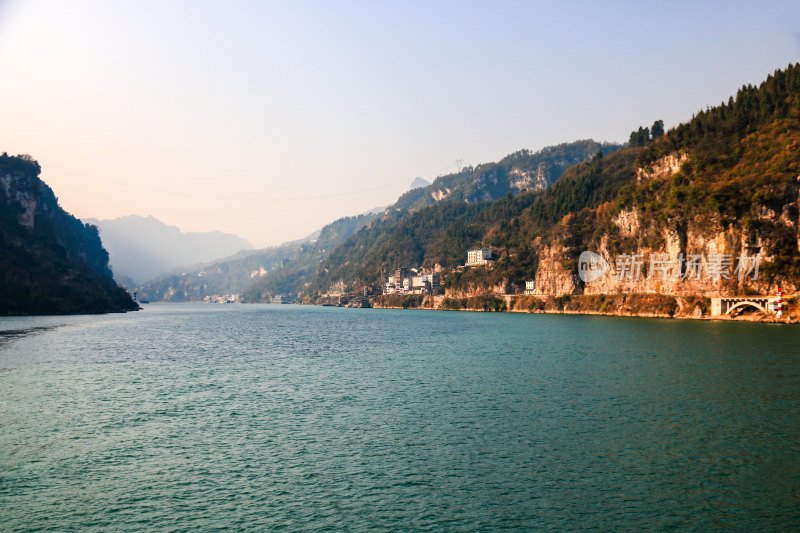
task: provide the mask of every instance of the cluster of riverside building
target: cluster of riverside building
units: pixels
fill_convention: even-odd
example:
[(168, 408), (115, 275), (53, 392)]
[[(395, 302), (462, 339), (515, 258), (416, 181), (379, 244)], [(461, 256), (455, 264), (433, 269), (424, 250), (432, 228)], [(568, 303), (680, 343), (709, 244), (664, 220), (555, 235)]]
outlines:
[[(388, 278), (383, 288), (383, 294), (403, 294), (438, 295), (443, 294), (444, 290), (441, 275), (438, 271), (434, 271), (418, 268), (396, 268)], [(464, 266), (456, 270), (468, 267), (481, 266), (490, 266), (494, 262), (492, 248), (484, 247), (476, 249), (469, 250), (467, 254), (467, 260)], [(525, 294), (533, 294), (534, 281), (527, 281)]]
[(440, 273), (436, 272), (425, 273), (422, 269), (412, 268), (396, 268), (393, 274), (389, 276), (387, 281), (384, 286), (384, 294), (420, 294), (435, 295), (442, 294), (443, 290)]

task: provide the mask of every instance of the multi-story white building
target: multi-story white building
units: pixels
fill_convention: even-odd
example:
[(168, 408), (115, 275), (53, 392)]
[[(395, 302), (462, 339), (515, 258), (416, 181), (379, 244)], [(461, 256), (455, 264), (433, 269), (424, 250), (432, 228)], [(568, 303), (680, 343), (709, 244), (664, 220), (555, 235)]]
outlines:
[(487, 247), (479, 248), (480, 249), (469, 250), (467, 256), (467, 261), (465, 266), (473, 266), (486, 265), (492, 263), (492, 249)]
[(529, 295), (534, 294), (535, 290), (535, 280), (528, 280), (526, 282), (524, 294)]
[(422, 274), (411, 278), (412, 286), (412, 290), (421, 289), (428, 292), (432, 292), (440, 287), (440, 276), (437, 272), (432, 274)]

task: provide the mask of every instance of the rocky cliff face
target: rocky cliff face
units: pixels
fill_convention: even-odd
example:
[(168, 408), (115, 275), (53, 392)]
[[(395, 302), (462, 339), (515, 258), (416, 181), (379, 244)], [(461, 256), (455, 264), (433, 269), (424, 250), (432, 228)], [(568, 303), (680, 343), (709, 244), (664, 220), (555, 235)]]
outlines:
[[(800, 247), (800, 177), (768, 182), (754, 192), (736, 218), (724, 216), (727, 206), (716, 204), (715, 191), (742, 190), (734, 180), (741, 179), (741, 175), (707, 187), (712, 191), (705, 203), (714, 206), (664, 212), (661, 201), (674, 195), (674, 190), (698, 164), (688, 150), (669, 153), (633, 170), (626, 202), (604, 203), (593, 209), (570, 212), (545, 235), (536, 236), (528, 246), (537, 259), (534, 273), (527, 279), (534, 281), (534, 288), (528, 295), (547, 298), (580, 295), (654, 294), (682, 298), (703, 298), (755, 294), (773, 294), (779, 286), (790, 295), (800, 289), (800, 279), (793, 270), (793, 258)], [(502, 270), (501, 259), (496, 266), (460, 278), (472, 280), (465, 284), (456, 284), (445, 293), (452, 298), (468, 298), (484, 294), (521, 293), (522, 285), (508, 278), (498, 280), (498, 272)], [(581, 276), (581, 255), (584, 251), (596, 254), (604, 269), (601, 275)], [(778, 153), (792, 152), (793, 143), (788, 140)]]
[(581, 286), (576, 270), (565, 266), (567, 251), (566, 247), (559, 241), (554, 241), (544, 245), (540, 239), (534, 244), (540, 246), (539, 263), (534, 280), (535, 281), (533, 294), (547, 296), (557, 296), (573, 294), (581, 293)]
[(64, 251), (69, 258), (86, 262), (98, 275), (111, 277), (111, 272), (108, 265), (108, 254), (100, 241), (95, 227), (84, 224), (61, 209), (51, 188), (37, 177), (40, 171), (38, 163), (28, 156), (9, 157), (0, 155), (0, 202), (3, 206), (3, 214), (2, 218), (6, 231), (18, 232), (24, 230), (21, 234), (40, 240), (50, 240), (63, 247)]
[(0, 180), (7, 202), (12, 203), (17, 203), (22, 211), (17, 214), (17, 220), (19, 224), (29, 230), (33, 230), (34, 225), (36, 208), (38, 203), (35, 195), (28, 182), (28, 178), (23, 172), (17, 171), (7, 171), (6, 175), (0, 176)]
[(534, 170), (526, 170), (514, 167), (508, 172), (511, 179), (510, 184), (511, 188), (518, 192), (525, 190), (535, 191), (539, 191), (543, 190), (549, 186), (552, 182), (548, 179), (547, 170), (547, 165), (544, 163), (539, 163)]
[(666, 156), (643, 168), (639, 168), (636, 173), (638, 181), (653, 179), (663, 179), (668, 178), (677, 173), (681, 167), (689, 158), (688, 153), (684, 151), (680, 151)]
[[(660, 294), (707, 297), (775, 292), (779, 277), (784, 292), (797, 292), (800, 279), (781, 276), (772, 268), (776, 260), (776, 236), (790, 235), (800, 249), (800, 175), (798, 181), (787, 185), (781, 194), (785, 201), (775, 209), (763, 205), (757, 207), (745, 223), (724, 224), (716, 217), (699, 217), (687, 221), (645, 222), (637, 205), (622, 209), (610, 218), (612, 225), (610, 230), (588, 244), (586, 249), (599, 255), (608, 265), (605, 275), (586, 283), (579, 277), (578, 254), (584, 250), (570, 249), (564, 242), (570, 238), (563, 235), (547, 242), (539, 239), (532, 244), (538, 250), (539, 262), (535, 277), (535, 294), (545, 296), (617, 294), (622, 293)], [(648, 167), (637, 169), (637, 181), (670, 180), (689, 159), (688, 153), (675, 153), (664, 157)]]
[(37, 177), (40, 171), (38, 163), (28, 156), (11, 157), (3, 153), (0, 157), (0, 314), (52, 314), (105, 312), (138, 308), (126, 292), (113, 282), (108, 264), (108, 254), (103, 248), (96, 228), (82, 223), (61, 209), (52, 190)]
[[(694, 307), (692, 299), (734, 295), (774, 294), (778, 286), (793, 294), (800, 283), (800, 63), (774, 73), (758, 86), (746, 85), (723, 104), (696, 113), (691, 119), (662, 134), (660, 128), (634, 130), (629, 145), (618, 150), (594, 149), (566, 168), (562, 166), (576, 146), (547, 149), (535, 154), (523, 150), (493, 164), (481, 165), (435, 181), (433, 191), (454, 185), (446, 201), (431, 207), (417, 204), (406, 219), (389, 221), (346, 245), (348, 253), (334, 253), (323, 269), (339, 275), (319, 278), (323, 287), (338, 279), (355, 289), (375, 282), (381, 272), (399, 266), (429, 266), (437, 262), (453, 269), (444, 280), (447, 298), (465, 300), (486, 295), (486, 303), (504, 293), (552, 300), (555, 310), (565, 298), (622, 310), (630, 305), (629, 295), (639, 294), (641, 305), (656, 305), (665, 314)], [(469, 249), (489, 245), (497, 254), (492, 267), (459, 269)], [(589, 278), (579, 275), (582, 252), (592, 253), (605, 270)], [(545, 190), (541, 190), (541, 179), (558, 175)], [(619, 301), (594, 297), (624, 295)], [(360, 266), (347, 269), (340, 265), (360, 262)], [(418, 195), (400, 201), (416, 202)], [(491, 202), (472, 202), (489, 197)]]

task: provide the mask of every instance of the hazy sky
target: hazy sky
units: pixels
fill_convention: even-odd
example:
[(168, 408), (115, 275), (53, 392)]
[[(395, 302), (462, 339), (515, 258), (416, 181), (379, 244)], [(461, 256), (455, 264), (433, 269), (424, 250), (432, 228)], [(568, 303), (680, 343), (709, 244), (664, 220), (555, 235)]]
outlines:
[(128, 214), (152, 215), (185, 231), (218, 230), (237, 233), (259, 247), (301, 237), (337, 218), (393, 202), (417, 175), (429, 180), (455, 169), (456, 159), (471, 164), (492, 161), (521, 148), (533, 149), (581, 138), (624, 142), (631, 130), (662, 118), (668, 127), (689, 119), (696, 110), (719, 103), (743, 84), (761, 82), (770, 72), (800, 59), (800, 2), (584, 2), (327, 2), (0, 0), (0, 151), (30, 154), (42, 163), (44, 180), (53, 187), (63, 207), (79, 217), (113, 218)]

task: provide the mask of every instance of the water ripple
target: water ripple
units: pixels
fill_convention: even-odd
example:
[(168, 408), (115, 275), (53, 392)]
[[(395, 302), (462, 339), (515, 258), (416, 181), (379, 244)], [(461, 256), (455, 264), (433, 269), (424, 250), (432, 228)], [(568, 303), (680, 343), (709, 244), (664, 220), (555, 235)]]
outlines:
[(117, 531), (274, 530), (357, 531), (390, 530), (692, 530), (725, 529), (790, 530), (800, 528), (800, 423), (797, 418), (800, 371), (794, 330), (753, 324), (723, 324), (587, 317), (529, 316), (262, 306), (150, 305), (145, 312), (112, 317), (32, 318), (0, 323), (0, 374), (0, 529), (11, 531), (83, 529)]

